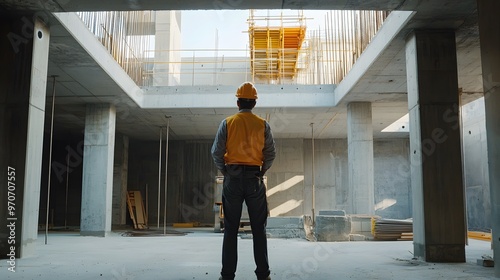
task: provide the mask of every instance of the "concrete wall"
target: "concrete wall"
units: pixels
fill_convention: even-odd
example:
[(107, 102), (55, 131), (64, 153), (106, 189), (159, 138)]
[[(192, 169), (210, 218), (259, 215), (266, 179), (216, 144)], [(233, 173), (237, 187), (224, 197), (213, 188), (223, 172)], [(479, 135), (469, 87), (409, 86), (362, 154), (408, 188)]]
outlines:
[(192, 57), (183, 57), (180, 78), (180, 84), (185, 86), (200, 85), (238, 85), (246, 81), (252, 80), (252, 75), (250, 71), (249, 57), (231, 57), (229, 56), (209, 57), (214, 51), (208, 52), (204, 51), (193, 52)]
[(405, 219), (412, 217), (412, 197), (410, 181), (409, 148), (409, 139), (399, 139), (397, 140), (382, 140), (374, 141), (374, 172), (375, 194), (375, 214), (385, 218)]
[(178, 51), (181, 47), (181, 34), (180, 30), (181, 18), (181, 12), (177, 11), (156, 11), (155, 34), (155, 50), (158, 50), (154, 53), (155, 59), (153, 80), (154, 86), (175, 86), (179, 84), (180, 78), (180, 67), (181, 53)]
[[(375, 204), (379, 207), (375, 214), (387, 218), (411, 218), (411, 195), (409, 173), (408, 148), (409, 143), (407, 139), (394, 139), (392, 140), (374, 140), (374, 170)], [(315, 140), (315, 165), (316, 213), (322, 210), (340, 209), (346, 210), (348, 206), (348, 182), (347, 143), (346, 139)], [(305, 204), (303, 210), (308, 215), (311, 211), (311, 173), (312, 160), (311, 153), (312, 145), (310, 140), (304, 140), (304, 163), (305, 169), (304, 194)], [(398, 173), (393, 169), (398, 167)]]
[(463, 128), (463, 144), (464, 172), (466, 192), (467, 216), (469, 229), (483, 230), (487, 230), (491, 228), (491, 212), (490, 189), (488, 174), (488, 165), (485, 122), (485, 118), (484, 97), (475, 101), (463, 106), (462, 110)]
[(303, 139), (276, 139), (276, 145), (277, 155), (272, 167), (266, 174), (267, 178), (268, 201), (270, 209), (271, 216), (299, 216), (304, 214), (304, 206), (306, 198), (305, 193), (305, 188), (304, 163), (303, 158), (304, 154)]
[[(348, 184), (347, 139), (335, 139), (321, 140), (315, 139), (315, 178), (316, 200), (315, 211), (316, 215), (320, 210), (326, 210), (339, 209), (346, 210), (348, 202)], [(311, 189), (312, 183), (312, 144), (311, 140), (304, 140), (304, 154), (305, 188), (304, 192), (306, 196), (304, 214), (311, 214), (312, 198), (312, 193)]]

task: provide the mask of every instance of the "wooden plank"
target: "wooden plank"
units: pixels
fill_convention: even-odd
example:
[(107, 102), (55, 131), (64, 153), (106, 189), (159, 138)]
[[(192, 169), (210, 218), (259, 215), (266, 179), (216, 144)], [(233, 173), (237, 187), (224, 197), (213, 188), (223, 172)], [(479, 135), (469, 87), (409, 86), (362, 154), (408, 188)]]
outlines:
[(491, 233), (484, 232), (468, 231), (468, 237), (473, 239), (485, 241), (491, 241), (492, 237)]
[(144, 212), (144, 207), (142, 201), (142, 197), (140, 191), (133, 191), (134, 197), (135, 210), (137, 222), (137, 226), (142, 229), (146, 228), (146, 224)]
[(372, 218), (372, 233), (375, 240), (413, 240), (412, 225), (412, 220), (381, 219), (376, 219)]
[(127, 203), (129, 211), (129, 213), (133, 222), (134, 228), (135, 229), (137, 229), (137, 223), (135, 218), (135, 214), (134, 210), (135, 206), (133, 196), (134, 195), (133, 192), (127, 192)]

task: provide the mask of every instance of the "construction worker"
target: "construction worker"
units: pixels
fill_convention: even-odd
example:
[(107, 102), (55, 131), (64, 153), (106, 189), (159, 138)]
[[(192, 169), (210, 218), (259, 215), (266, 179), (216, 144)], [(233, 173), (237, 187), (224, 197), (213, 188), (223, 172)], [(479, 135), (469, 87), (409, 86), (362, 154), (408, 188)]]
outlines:
[(242, 204), (244, 200), (248, 209), (253, 238), (253, 248), (257, 279), (261, 280), (271, 279), (268, 260), (266, 232), (266, 224), (268, 213), (266, 194), (266, 188), (263, 181), (263, 176), (271, 166), (275, 158), (275, 145), (269, 124), (263, 119), (253, 114), (252, 110), (256, 104), (257, 90), (251, 82), (245, 82), (237, 90), (236, 95), (239, 112), (223, 120), (218, 129), (211, 151), (215, 164), (224, 176), (222, 199), (222, 204), (224, 216), (224, 234), (222, 250), (222, 267), (220, 280), (234, 279), (237, 265), (237, 238), (242, 210)]

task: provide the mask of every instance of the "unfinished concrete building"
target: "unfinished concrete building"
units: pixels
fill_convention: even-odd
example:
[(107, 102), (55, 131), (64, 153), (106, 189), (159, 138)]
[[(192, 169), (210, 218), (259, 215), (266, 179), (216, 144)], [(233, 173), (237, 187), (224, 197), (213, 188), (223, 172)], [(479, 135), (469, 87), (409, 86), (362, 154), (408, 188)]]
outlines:
[[(176, 223), (214, 224), (214, 188), (217, 172), (209, 152), (220, 120), (236, 111), (234, 91), (245, 80), (256, 82), (260, 96), (255, 112), (271, 123), (279, 155), (267, 176), (271, 225), (274, 217), (276, 237), (291, 229), (279, 228), (280, 219), (324, 221), (321, 217), (346, 211), (350, 233), (371, 234), (362, 224), (368, 218), (413, 219), (413, 253), (425, 262), (466, 262), (467, 230), (493, 231), (491, 241), (495, 262), (500, 263), (500, 178), (499, 123), (500, 27), (495, 17), (500, 4), (492, 0), (442, 1), (438, 3), (416, 1), (263, 1), (131, 1), (0, 1), (0, 14), (2, 62), (0, 100), (0, 183), (0, 217), (8, 225), (0, 227), (0, 258), (34, 256), (39, 229), (77, 229), (80, 235), (106, 237), (115, 228), (127, 228), (133, 224), (127, 206), (128, 191), (136, 191), (143, 197), (146, 226), (158, 228)], [(183, 57), (180, 42), (182, 9), (332, 9), (325, 18), (325, 30), (308, 30), (301, 14), (292, 17), (297, 25), (269, 24), (272, 20), (288, 22), (289, 17), (250, 15), (248, 55), (208, 55), (195, 51)], [(499, 265), (488, 275), (500, 277)], [(156, 38), (154, 50), (149, 49), (151, 37)]]

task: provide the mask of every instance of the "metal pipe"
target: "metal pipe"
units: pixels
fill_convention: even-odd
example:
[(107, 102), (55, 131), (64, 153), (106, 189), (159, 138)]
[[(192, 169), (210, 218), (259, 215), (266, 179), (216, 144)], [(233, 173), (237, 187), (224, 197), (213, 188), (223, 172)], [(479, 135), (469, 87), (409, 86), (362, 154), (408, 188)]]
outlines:
[(315, 225), (315, 160), (314, 153), (315, 155), (314, 135), (314, 123), (312, 123), (310, 124), (311, 128), (311, 132), (312, 148), (312, 218), (313, 228)]
[(192, 86), (194, 86), (195, 74), (195, 51), (193, 51), (192, 66)]
[(48, 244), (48, 230), (49, 222), (50, 202), (51, 180), (52, 153), (53, 133), (54, 114), (55, 104), (55, 96), (56, 92), (55, 88), (56, 84), (56, 75), (52, 75), (53, 81), (53, 87), (52, 102), (51, 123), (50, 133), (49, 152), (48, 176), (47, 195), (47, 206), (46, 217), (45, 238), (45, 244)]
[(68, 198), (69, 174), (69, 153), (67, 154), (66, 167), (66, 184), (65, 201), (65, 220), (64, 227), (67, 228), (67, 216), (68, 202)]
[(165, 116), (167, 119), (166, 141), (165, 160), (165, 174), (164, 193), (164, 201), (165, 199), (164, 208), (164, 235), (166, 235), (167, 219), (167, 183), (168, 175), (167, 177), (168, 165), (168, 158), (169, 136), (169, 132), (170, 120), (171, 116)]
[(215, 46), (214, 61), (215, 59), (214, 68), (213, 85), (217, 85), (217, 76), (218, 58), (218, 30), (216, 27), (215, 34)]
[(161, 150), (162, 152), (162, 143), (163, 127), (160, 127), (160, 132), (159, 151), (159, 166), (158, 185), (158, 196), (157, 211), (157, 227), (159, 230), (160, 226), (160, 212), (161, 194), (161, 174), (162, 166), (161, 161), (162, 155)]

